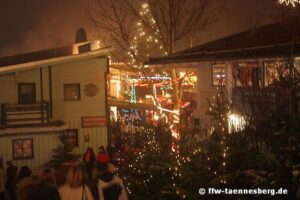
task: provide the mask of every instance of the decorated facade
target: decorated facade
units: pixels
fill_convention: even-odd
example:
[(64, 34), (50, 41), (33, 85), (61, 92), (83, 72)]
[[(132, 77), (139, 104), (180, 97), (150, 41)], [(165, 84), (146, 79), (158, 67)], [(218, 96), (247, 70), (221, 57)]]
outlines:
[[(271, 101), (277, 101), (280, 97), (274, 96), (274, 86), (281, 80), (285, 80), (287, 83), (286, 87), (289, 88), (285, 95), (290, 98), (290, 105), (287, 105), (292, 113), (299, 113), (299, 81), (300, 59), (299, 55), (300, 35), (299, 22), (298, 17), (290, 17), (285, 21), (279, 22), (261, 27), (256, 29), (243, 32), (188, 49), (184, 50), (173, 55), (159, 58), (153, 58), (147, 63), (151, 68), (168, 69), (174, 67), (179, 68), (186, 68), (194, 70), (197, 75), (196, 100), (197, 106), (194, 112), (194, 122), (200, 122), (202, 128), (208, 128), (212, 124), (211, 117), (206, 114), (212, 109), (209, 102), (213, 100), (212, 98), (221, 90), (225, 91), (230, 99), (233, 103), (228, 120), (232, 123), (244, 121), (238, 117), (243, 108), (243, 100), (241, 94), (251, 95), (251, 91), (260, 90), (264, 90), (267, 98)], [(297, 80), (292, 83), (288, 80)]]

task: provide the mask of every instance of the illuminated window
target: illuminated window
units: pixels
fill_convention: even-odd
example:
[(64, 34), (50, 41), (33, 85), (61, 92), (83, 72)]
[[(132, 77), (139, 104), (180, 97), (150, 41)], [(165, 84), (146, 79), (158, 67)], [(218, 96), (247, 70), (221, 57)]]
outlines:
[(213, 86), (225, 86), (226, 78), (226, 71), (225, 64), (216, 64), (212, 66), (212, 80)]
[(269, 61), (271, 62), (266, 62), (264, 63), (265, 69), (265, 86), (273, 85), (274, 81), (279, 81), (280, 77), (283, 78), (287, 78), (289, 74), (289, 69), (286, 64), (282, 61)]
[(80, 99), (80, 84), (64, 84), (64, 100), (67, 101), (79, 101)]
[(239, 87), (251, 86), (256, 87), (261, 87), (263, 83), (263, 74), (264, 74), (263, 70), (263, 66), (260, 66), (258, 62), (242, 62), (240, 63), (235, 63), (233, 67), (233, 77), (235, 81), (235, 85)]
[(14, 139), (12, 140), (13, 148), (13, 159), (17, 160), (18, 159), (29, 159), (33, 158), (33, 139), (31, 138), (26, 138), (24, 139)]

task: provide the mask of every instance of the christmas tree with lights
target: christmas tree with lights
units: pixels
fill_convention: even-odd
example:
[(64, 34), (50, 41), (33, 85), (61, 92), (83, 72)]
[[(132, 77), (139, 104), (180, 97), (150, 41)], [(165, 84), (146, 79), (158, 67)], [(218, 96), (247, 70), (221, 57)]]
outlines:
[(213, 101), (208, 100), (209, 107), (209, 111), (207, 111), (207, 115), (209, 115), (211, 119), (212, 125), (212, 135), (209, 142), (207, 147), (209, 152), (212, 154), (211, 157), (214, 157), (214, 161), (213, 166), (214, 174), (219, 175), (217, 180), (222, 184), (226, 184), (226, 160), (229, 148), (226, 143), (227, 143), (227, 136), (229, 132), (228, 119), (232, 105), (232, 101), (228, 97), (225, 88), (221, 88), (217, 87), (217, 94), (213, 97)]
[[(154, 128), (148, 127), (142, 134), (135, 137), (142, 137), (138, 139), (140, 143), (138, 148), (132, 148), (124, 153), (124, 165), (120, 172), (121, 177), (123, 177), (126, 188), (131, 199), (161, 199), (167, 196), (171, 198), (168, 199), (180, 199), (177, 195), (170, 190), (173, 185), (174, 173), (172, 166), (173, 159), (173, 155), (171, 153), (171, 148), (167, 149), (165, 144), (162, 144), (158, 139), (158, 134)], [(158, 133), (161, 134), (171, 134), (169, 133)]]

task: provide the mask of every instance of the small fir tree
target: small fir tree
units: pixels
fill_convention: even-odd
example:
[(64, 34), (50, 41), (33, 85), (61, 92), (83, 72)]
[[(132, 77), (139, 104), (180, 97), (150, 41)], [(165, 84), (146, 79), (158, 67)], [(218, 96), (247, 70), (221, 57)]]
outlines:
[(60, 143), (53, 151), (52, 159), (44, 165), (55, 168), (59, 168), (61, 166), (65, 163), (72, 162), (76, 161), (79, 157), (74, 151), (74, 147), (67, 142), (68, 138), (68, 135), (64, 132), (59, 135)]

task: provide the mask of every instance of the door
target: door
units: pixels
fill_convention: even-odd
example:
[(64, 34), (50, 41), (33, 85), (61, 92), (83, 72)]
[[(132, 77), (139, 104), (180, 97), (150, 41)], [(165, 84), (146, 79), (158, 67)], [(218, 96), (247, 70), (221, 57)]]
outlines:
[(36, 102), (36, 88), (35, 83), (19, 83), (18, 86), (18, 98), (19, 104), (35, 104)]

